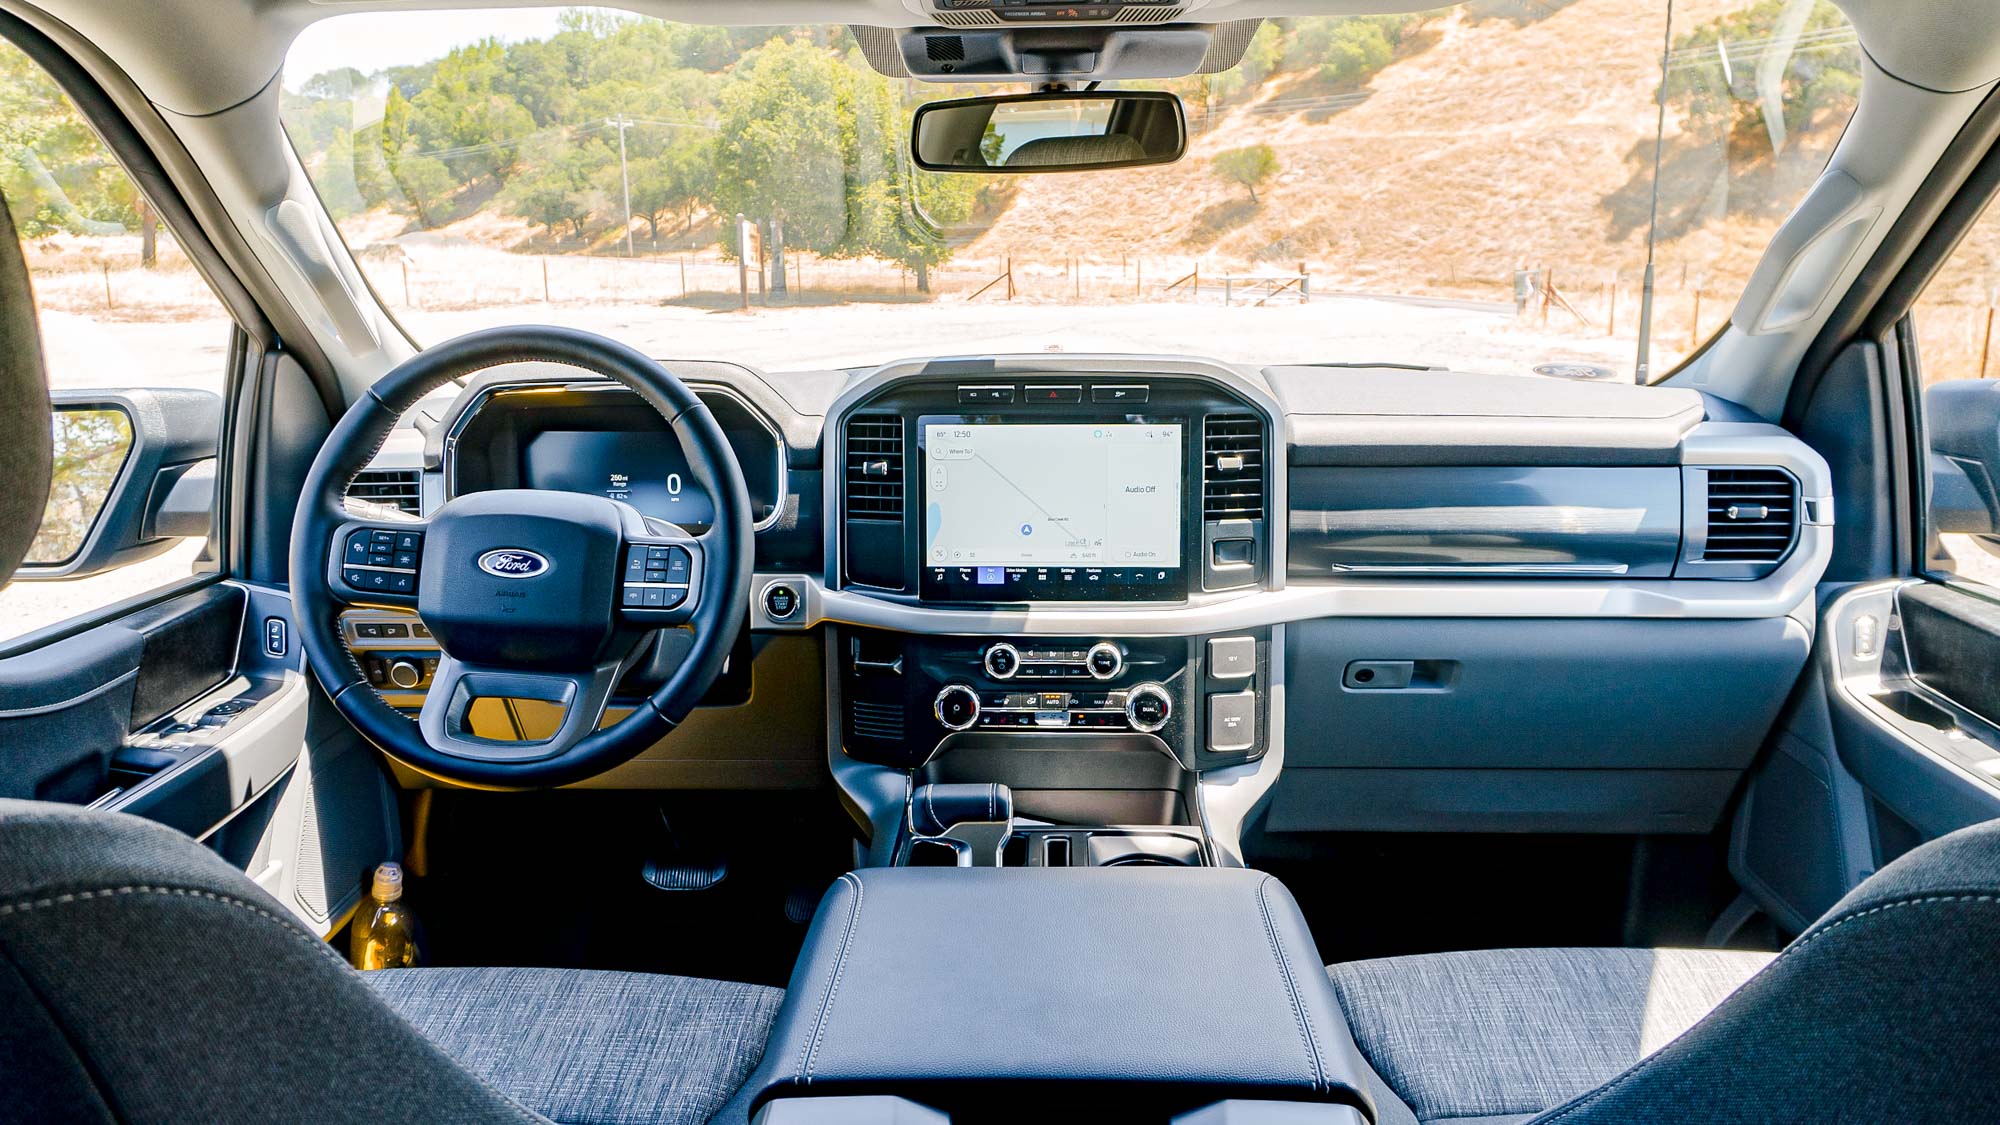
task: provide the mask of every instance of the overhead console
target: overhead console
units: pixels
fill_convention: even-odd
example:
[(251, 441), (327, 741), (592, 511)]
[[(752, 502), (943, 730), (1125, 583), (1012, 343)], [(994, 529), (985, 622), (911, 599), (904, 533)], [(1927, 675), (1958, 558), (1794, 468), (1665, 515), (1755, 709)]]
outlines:
[(835, 550), (843, 587), (937, 605), (1052, 602), (1183, 603), (1194, 593), (1255, 588), (1269, 576), (1266, 457), (1272, 438), (1272, 423), (1249, 403), (1205, 380), (1122, 374), (974, 377), (898, 381), (849, 408), (829, 440), (837, 444), (839, 525)]

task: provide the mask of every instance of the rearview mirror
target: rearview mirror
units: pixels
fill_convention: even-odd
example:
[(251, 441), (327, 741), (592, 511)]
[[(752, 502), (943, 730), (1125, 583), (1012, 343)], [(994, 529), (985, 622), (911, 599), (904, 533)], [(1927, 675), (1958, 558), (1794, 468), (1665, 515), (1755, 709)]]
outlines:
[(915, 165), (929, 171), (996, 173), (1041, 173), (1123, 168), (1169, 163), (1179, 159), (1186, 150), (1186, 120), (1179, 97), (1167, 92), (1061, 92), (939, 101), (917, 107), (912, 126), (912, 151)]

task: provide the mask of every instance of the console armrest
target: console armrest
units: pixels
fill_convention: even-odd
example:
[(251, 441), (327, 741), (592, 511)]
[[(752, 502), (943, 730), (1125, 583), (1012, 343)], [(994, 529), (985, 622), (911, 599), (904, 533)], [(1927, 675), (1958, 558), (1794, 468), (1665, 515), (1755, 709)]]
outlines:
[(1156, 1120), (1228, 1098), (1347, 1104), (1373, 1120), (1362, 1062), (1303, 919), (1287, 889), (1265, 874), (1237, 869), (867, 869), (842, 876), (821, 903), (762, 1062), (749, 1084), (751, 1110), (777, 1097), (894, 1093), (950, 1112), (1049, 1111), (1112, 1103), (1120, 1120)]

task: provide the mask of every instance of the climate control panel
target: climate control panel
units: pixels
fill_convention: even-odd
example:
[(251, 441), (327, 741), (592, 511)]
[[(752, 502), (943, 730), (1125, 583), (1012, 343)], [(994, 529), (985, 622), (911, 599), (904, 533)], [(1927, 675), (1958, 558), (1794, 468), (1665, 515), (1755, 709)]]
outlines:
[(1164, 727), (1173, 715), (1173, 694), (1162, 684), (1147, 682), (1128, 689), (1085, 691), (1053, 690), (979, 690), (965, 683), (951, 683), (940, 689), (933, 703), (933, 715), (946, 730), (996, 729), (1038, 731), (1118, 730), (1154, 733)]
[(1120, 736), (1128, 748), (1134, 735), (1149, 735), (1192, 770), (1219, 767), (1255, 758), (1264, 751), (1269, 635), (1255, 630), (1219, 637), (976, 637), (909, 634), (847, 626), (833, 634), (838, 670), (843, 752), (857, 760), (914, 769), (958, 745), (1031, 750), (1063, 735), (1072, 749), (1081, 735)]

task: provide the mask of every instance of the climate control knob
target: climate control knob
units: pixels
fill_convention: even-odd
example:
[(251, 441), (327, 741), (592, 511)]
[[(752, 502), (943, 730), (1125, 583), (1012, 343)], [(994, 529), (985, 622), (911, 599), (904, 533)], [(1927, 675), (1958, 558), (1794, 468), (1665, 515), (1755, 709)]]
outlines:
[(1013, 645), (1002, 642), (991, 645), (986, 651), (983, 658), (983, 666), (988, 675), (997, 680), (1006, 680), (1011, 678), (1019, 671), (1021, 660), (1019, 651)]
[(975, 691), (967, 685), (954, 683), (947, 685), (939, 691), (934, 701), (934, 714), (940, 724), (952, 731), (963, 731), (973, 726), (978, 720), (980, 709), (979, 697)]
[(1091, 677), (1100, 680), (1108, 680), (1117, 676), (1124, 669), (1124, 659), (1122, 651), (1117, 645), (1107, 641), (1097, 643), (1087, 652), (1086, 665)]
[(1156, 732), (1166, 725), (1172, 715), (1172, 697), (1163, 685), (1149, 682), (1134, 687), (1126, 696), (1125, 714), (1132, 729), (1144, 733)]

